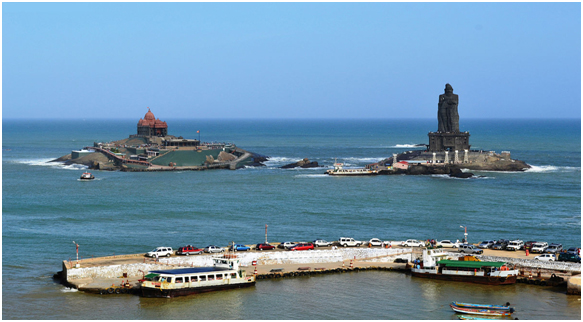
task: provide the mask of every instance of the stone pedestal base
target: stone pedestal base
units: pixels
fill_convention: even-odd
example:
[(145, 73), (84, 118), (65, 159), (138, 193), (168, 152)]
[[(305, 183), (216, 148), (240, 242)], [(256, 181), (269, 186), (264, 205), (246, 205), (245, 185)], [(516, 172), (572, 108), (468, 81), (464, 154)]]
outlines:
[(448, 150), (452, 151), (456, 151), (470, 150), (469, 139), (470, 134), (467, 132), (452, 133), (448, 132), (447, 133), (437, 132), (431, 132), (428, 134), (429, 138), (429, 152), (436, 152)]

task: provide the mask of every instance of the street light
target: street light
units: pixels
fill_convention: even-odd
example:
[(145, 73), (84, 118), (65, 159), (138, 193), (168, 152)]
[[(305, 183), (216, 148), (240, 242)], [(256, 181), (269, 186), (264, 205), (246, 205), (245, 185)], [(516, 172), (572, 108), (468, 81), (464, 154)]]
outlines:
[(266, 223), (265, 228), (265, 244), (269, 243), (267, 241), (267, 230), (268, 226)]
[(465, 226), (461, 226), (460, 224), (460, 228), (464, 228), (464, 243), (468, 243), (468, 237), (467, 239), (468, 234), (467, 231), (467, 227)]

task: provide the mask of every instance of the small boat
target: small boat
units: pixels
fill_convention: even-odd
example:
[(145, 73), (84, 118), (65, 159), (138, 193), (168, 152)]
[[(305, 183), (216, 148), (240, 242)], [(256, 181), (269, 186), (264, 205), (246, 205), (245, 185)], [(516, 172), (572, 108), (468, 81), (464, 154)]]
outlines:
[(452, 302), (452, 304), (458, 307), (476, 309), (487, 309), (494, 310), (509, 311), (514, 312), (514, 308), (511, 308), (508, 302), (506, 306), (500, 305), (475, 304), (469, 303), (456, 302)]
[(479, 316), (464, 315), (460, 315), (459, 314), (458, 319), (463, 320), (502, 320), (498, 317), (495, 317)]
[(92, 174), (88, 172), (85, 172), (81, 175), (80, 180), (92, 180), (96, 178), (92, 175)]
[(496, 316), (509, 316), (513, 313), (509, 311), (494, 310), (484, 309), (474, 309), (458, 307), (452, 304), (450, 304), (450, 306), (455, 312), (460, 313), (479, 315)]
[(335, 163), (334, 165), (334, 169), (326, 170), (326, 174), (330, 175), (339, 176), (354, 176), (373, 175), (377, 175), (379, 171), (365, 168), (348, 169), (344, 169), (343, 167), (344, 163)]

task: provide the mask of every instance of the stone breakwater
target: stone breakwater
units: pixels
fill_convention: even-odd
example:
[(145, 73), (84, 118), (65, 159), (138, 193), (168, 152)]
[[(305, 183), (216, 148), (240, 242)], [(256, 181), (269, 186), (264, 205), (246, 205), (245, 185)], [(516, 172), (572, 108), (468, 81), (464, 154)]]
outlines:
[[(320, 250), (297, 252), (290, 251), (272, 252), (236, 252), (242, 266), (251, 266), (253, 261), (257, 261), (258, 265), (310, 264), (341, 262), (349, 260), (356, 260), (370, 262), (392, 262), (397, 258), (411, 260), (412, 250), (407, 248), (397, 249), (391, 248), (387, 249), (359, 248), (346, 249), (342, 248), (333, 250)], [(62, 262), (67, 282), (83, 279), (110, 278), (117, 278), (124, 275), (128, 277), (141, 277), (149, 271), (185, 267), (195, 267), (212, 266), (212, 258), (218, 254), (203, 255), (163, 258), (159, 259), (157, 263), (136, 263), (89, 267), (83, 267), (83, 261), (79, 268), (71, 268), (68, 262)]]

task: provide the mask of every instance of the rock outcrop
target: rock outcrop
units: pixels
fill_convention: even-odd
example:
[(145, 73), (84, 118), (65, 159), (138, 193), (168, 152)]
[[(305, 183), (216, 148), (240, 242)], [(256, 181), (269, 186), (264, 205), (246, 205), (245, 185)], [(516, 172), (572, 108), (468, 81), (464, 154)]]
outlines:
[(319, 165), (317, 161), (310, 162), (308, 158), (304, 158), (304, 159), (297, 162), (282, 166), (281, 168), (284, 169), (301, 167), (299, 168), (312, 168), (319, 167)]

